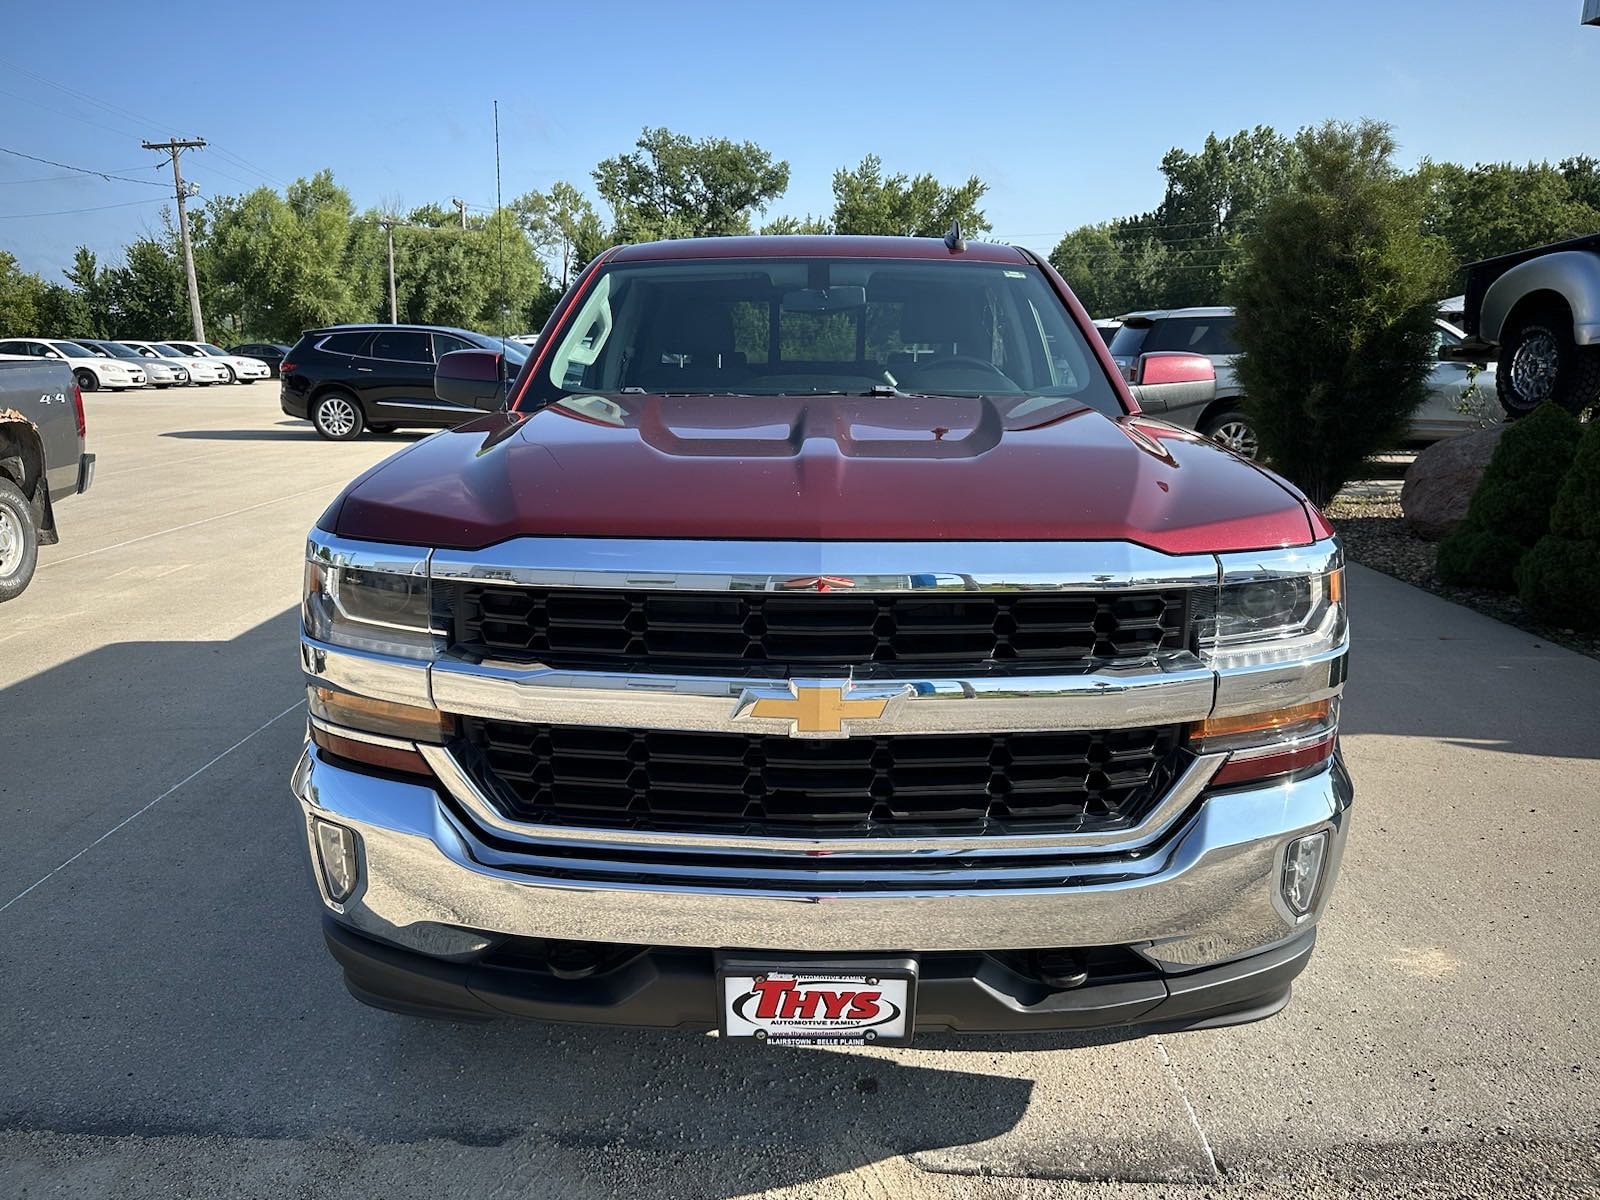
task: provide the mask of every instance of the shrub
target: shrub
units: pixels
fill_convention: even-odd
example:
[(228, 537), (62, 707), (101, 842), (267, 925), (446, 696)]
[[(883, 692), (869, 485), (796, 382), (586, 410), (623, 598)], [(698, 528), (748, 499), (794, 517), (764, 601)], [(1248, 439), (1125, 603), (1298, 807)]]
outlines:
[(1540, 539), (1520, 563), (1515, 573), (1521, 600), (1532, 614), (1556, 626), (1583, 630), (1600, 630), (1600, 421), (1592, 422), (1578, 445), (1553, 507), (1550, 533)]
[(1567, 538), (1552, 534), (1544, 537), (1522, 559), (1516, 570), (1519, 595), (1527, 609), (1541, 620), (1558, 627), (1589, 631), (1600, 630), (1600, 542)]
[(1593, 419), (1588, 425), (1561, 485), (1551, 516), (1550, 532), (1564, 537), (1600, 543), (1600, 419)]
[(1516, 540), (1495, 532), (1463, 526), (1439, 543), (1436, 571), (1442, 581), (1451, 585), (1481, 587), (1510, 592), (1517, 589), (1515, 570), (1528, 548)]
[(1436, 571), (1444, 583), (1517, 591), (1515, 568), (1520, 557), (1549, 531), (1552, 512), (1575, 451), (1581, 428), (1574, 417), (1556, 404), (1546, 404), (1506, 429), (1473, 495), (1464, 524), (1440, 542)]
[(1554, 403), (1546, 403), (1505, 431), (1469, 505), (1466, 524), (1506, 534), (1529, 548), (1550, 529), (1552, 511), (1582, 431), (1575, 417)]

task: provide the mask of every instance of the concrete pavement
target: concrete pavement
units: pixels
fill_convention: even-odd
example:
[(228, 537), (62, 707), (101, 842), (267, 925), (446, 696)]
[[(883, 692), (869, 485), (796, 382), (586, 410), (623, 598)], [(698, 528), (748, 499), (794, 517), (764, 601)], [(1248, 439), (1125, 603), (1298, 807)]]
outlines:
[(1366, 570), (1350, 572), (1357, 643), (1345, 713), (1345, 748), (1358, 789), (1356, 822), (1318, 953), (1284, 1014), (1247, 1028), (1139, 1038), (925, 1038), (910, 1050), (778, 1052), (714, 1039), (522, 1025), (452, 1026), (370, 1012), (347, 998), (324, 951), (286, 779), (304, 724), (294, 647), (302, 534), (346, 479), (399, 446), (393, 438), (332, 445), (276, 412), (275, 387), (88, 398), (96, 488), (60, 510), (63, 544), (43, 550), (36, 584), (0, 618), (0, 1195), (967, 1196), (1109, 1195), (1600, 1194), (1600, 1101), (1596, 815), (1600, 804), (1600, 665)]

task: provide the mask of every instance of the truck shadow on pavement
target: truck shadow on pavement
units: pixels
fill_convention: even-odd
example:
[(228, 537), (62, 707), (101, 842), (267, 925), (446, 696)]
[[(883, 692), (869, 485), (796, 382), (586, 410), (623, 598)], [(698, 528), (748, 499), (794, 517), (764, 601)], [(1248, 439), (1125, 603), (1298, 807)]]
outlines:
[(115, 642), (0, 689), (9, 729), (0, 798), (12, 830), (0, 852), (0, 1130), (106, 1135), (340, 1139), (376, 1146), (444, 1139), (467, 1147), (527, 1142), (558, 1157), (622, 1145), (658, 1154), (717, 1154), (717, 1170), (690, 1194), (730, 1195), (822, 1179), (897, 1154), (966, 1146), (1012, 1131), (1028, 1107), (1033, 1080), (913, 1061), (918, 1052), (855, 1053), (772, 1049), (692, 1034), (617, 1031), (506, 1022), (479, 1026), (419, 1020), (373, 1011), (349, 998), (321, 941), (318, 910), (288, 776), (304, 735), (294, 651), (298, 615), (291, 608), (228, 641)]

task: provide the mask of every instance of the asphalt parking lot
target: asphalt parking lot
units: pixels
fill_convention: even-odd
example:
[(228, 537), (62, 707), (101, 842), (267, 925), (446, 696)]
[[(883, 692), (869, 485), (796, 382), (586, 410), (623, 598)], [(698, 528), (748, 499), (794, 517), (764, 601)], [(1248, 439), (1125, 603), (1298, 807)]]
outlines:
[(777, 1050), (704, 1038), (523, 1025), (453, 1026), (374, 1012), (349, 1000), (323, 948), (287, 778), (304, 730), (295, 641), (303, 533), (346, 480), (397, 447), (406, 435), (331, 445), (278, 413), (275, 384), (86, 399), (98, 474), (91, 493), (59, 508), (62, 544), (42, 550), (34, 586), (0, 613), (0, 1196), (707, 1196), (1600, 1195), (1600, 833), (1600, 665), (1358, 567), (1350, 576), (1356, 646), (1345, 712), (1345, 749), (1358, 787), (1357, 820), (1317, 956), (1284, 1014), (1247, 1028), (1148, 1037), (928, 1038), (907, 1050)]

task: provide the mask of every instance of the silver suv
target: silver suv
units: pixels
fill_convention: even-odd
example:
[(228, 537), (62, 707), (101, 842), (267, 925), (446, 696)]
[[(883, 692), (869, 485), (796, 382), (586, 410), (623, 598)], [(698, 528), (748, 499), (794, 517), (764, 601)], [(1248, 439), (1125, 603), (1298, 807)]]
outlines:
[[(1233, 336), (1234, 312), (1231, 307), (1216, 306), (1144, 311), (1124, 315), (1108, 347), (1124, 377), (1135, 384), (1140, 355), (1156, 351), (1177, 351), (1204, 355), (1212, 361), (1216, 374), (1215, 396), (1190, 402), (1181, 399), (1168, 406), (1156, 392), (1141, 392), (1141, 407), (1164, 420), (1196, 430), (1248, 458), (1257, 458), (1260, 443), (1243, 401), (1243, 390), (1236, 378), (1233, 362), (1240, 352)], [(1468, 364), (1439, 358), (1429, 375), (1427, 399), (1413, 416), (1406, 440), (1418, 443), (1434, 442), (1498, 422), (1501, 416), (1495, 402), (1494, 368), (1491, 364), (1474, 377)], [(1464, 335), (1455, 327), (1439, 319), (1437, 353), (1460, 344)]]

